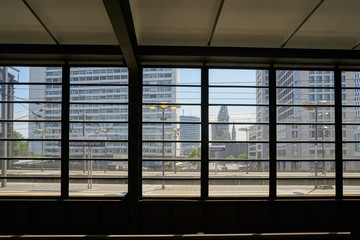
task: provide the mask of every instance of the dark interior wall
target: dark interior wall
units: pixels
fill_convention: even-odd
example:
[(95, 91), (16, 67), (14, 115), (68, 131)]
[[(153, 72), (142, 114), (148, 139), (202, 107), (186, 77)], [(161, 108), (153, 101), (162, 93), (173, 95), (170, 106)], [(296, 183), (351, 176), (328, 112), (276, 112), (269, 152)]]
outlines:
[[(360, 201), (354, 200), (281, 200), (271, 201), (267, 200), (251, 201), (162, 201), (144, 200), (139, 203), (139, 219), (133, 223), (128, 222), (129, 217), (134, 211), (128, 208), (128, 203), (120, 200), (98, 200), (94, 201), (74, 200), (15, 200), (1, 200), (0, 205), (1, 212), (0, 229), (0, 234), (90, 234), (167, 233), (237, 233), (260, 232), (295, 232), (318, 231), (351, 231), (355, 222), (360, 220)], [(130, 224), (135, 224), (138, 228), (137, 232), (130, 232)]]

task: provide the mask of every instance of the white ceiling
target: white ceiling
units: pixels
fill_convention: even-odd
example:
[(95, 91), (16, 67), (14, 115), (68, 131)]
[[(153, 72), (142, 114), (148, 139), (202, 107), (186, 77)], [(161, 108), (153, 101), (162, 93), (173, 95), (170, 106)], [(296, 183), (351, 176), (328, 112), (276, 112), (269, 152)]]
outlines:
[[(310, 14), (322, 0), (225, 0), (212, 36), (212, 32), (221, 0), (129, 0), (134, 24), (137, 41), (139, 45), (196, 46), (206, 46), (211, 38), (211, 46), (242, 47), (268, 47), (279, 48), (286, 42), (285, 48), (347, 49), (352, 49), (360, 43), (360, 0), (324, 0), (317, 10), (307, 19)], [(55, 38), (61, 44), (75, 44), (114, 45), (118, 43), (110, 21), (104, 6), (102, 0), (26, 0), (29, 5)], [(0, 44), (57, 44), (50, 35), (27, 7), (22, 0), (0, 0)], [(292, 35), (299, 26), (301, 26), (296, 33)]]

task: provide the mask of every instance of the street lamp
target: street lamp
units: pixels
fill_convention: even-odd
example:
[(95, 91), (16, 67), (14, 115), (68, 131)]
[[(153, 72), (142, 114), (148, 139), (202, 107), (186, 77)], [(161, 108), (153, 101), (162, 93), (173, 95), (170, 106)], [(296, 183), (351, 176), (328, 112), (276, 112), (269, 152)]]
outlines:
[[(323, 138), (323, 131), (329, 128), (325, 127), (319, 128), (317, 127), (318, 117), (318, 108), (321, 107), (325, 109), (326, 109), (330, 108), (326, 106), (302, 106), (300, 107), (310, 111), (313, 110), (315, 110), (315, 144), (316, 148), (315, 155), (316, 159), (317, 159), (318, 142), (317, 144), (318, 137), (318, 132), (321, 131), (322, 133), (322, 140)], [(318, 161), (315, 161), (314, 172), (315, 170), (315, 175), (317, 178), (318, 174)], [(319, 100), (317, 103), (320, 105), (328, 105), (329, 103), (328, 101), (324, 100)], [(324, 160), (324, 143), (322, 143), (322, 157)], [(318, 188), (317, 179), (314, 188), (316, 189)]]
[[(164, 156), (165, 155), (164, 148), (165, 133), (164, 124), (165, 120), (167, 120), (167, 118), (165, 118), (165, 111), (169, 109), (171, 110), (175, 110), (181, 107), (178, 105), (169, 105), (165, 103), (162, 102), (162, 103), (158, 105), (148, 106), (146, 107), (153, 110), (160, 110), (162, 113), (162, 118), (159, 119), (163, 121), (162, 128), (162, 177), (166, 176), (165, 175), (165, 171)], [(165, 189), (165, 186), (164, 181), (163, 179), (162, 185), (162, 189)]]
[(177, 143), (176, 141), (179, 136), (180, 133), (184, 131), (183, 130), (182, 128), (174, 128), (171, 130), (170, 131), (174, 132), (175, 146), (175, 152), (174, 159), (175, 157), (174, 166), (174, 172), (176, 175), (176, 157)]
[[(248, 143), (249, 139), (249, 132), (256, 131), (252, 128), (248, 127), (244, 128), (246, 127), (242, 128), (240, 128), (239, 131), (247, 132), (246, 133), (247, 149), (247, 159), (249, 159), (249, 141)], [(247, 161), (246, 164), (246, 174), (248, 174), (249, 170), (249, 161)]]
[[(33, 131), (35, 132), (33, 133), (37, 134), (41, 134), (41, 138), (43, 139), (42, 144), (42, 157), (44, 157), (44, 145), (45, 133), (49, 133), (50, 131), (46, 129), (37, 129)], [(43, 172), (44, 171), (43, 166), (43, 161), (44, 161), (42, 158), (41, 163), (41, 172)]]
[[(105, 140), (107, 140), (107, 133), (109, 133), (113, 132), (109, 129), (102, 128), (97, 132), (100, 133), (104, 133), (105, 135)], [(104, 161), (106, 161), (105, 164), (104, 171), (106, 174), (107, 170), (107, 160)], [(107, 145), (105, 141), (105, 159), (107, 156), (107, 150), (106, 145)]]

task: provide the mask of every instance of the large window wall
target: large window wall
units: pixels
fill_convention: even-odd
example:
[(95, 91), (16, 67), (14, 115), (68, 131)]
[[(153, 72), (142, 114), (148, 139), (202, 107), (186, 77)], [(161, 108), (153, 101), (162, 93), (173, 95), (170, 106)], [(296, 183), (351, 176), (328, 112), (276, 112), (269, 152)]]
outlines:
[[(331, 198), (356, 197), (360, 195), (360, 122), (360, 72), (334, 69), (274, 69), (167, 68), (163, 67), (143, 68), (141, 80), (134, 85), (126, 67), (75, 66), (19, 67), (2, 66), (0, 70), (1, 123), (0, 134), (0, 196), (21, 197), (124, 197), (130, 188), (142, 198), (200, 198), (204, 199), (225, 198)], [(129, 133), (129, 125), (141, 128), (141, 136)], [(130, 98), (129, 92), (136, 92), (138, 96)], [(130, 115), (135, 121), (129, 122)], [(132, 174), (137, 180), (128, 177)]]

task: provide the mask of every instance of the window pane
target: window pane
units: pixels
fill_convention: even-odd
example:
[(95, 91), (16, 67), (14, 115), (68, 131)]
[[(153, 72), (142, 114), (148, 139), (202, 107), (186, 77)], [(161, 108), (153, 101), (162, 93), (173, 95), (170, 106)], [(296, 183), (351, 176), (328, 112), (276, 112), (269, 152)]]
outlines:
[(107, 67), (70, 67), (70, 83), (73, 84), (128, 84), (128, 73), (127, 68)]
[(146, 85), (200, 85), (201, 79), (201, 69), (192, 69), (180, 68), (182, 69), (174, 68), (143, 68), (143, 84)]
[(327, 159), (331, 160), (335, 160), (335, 143), (277, 143), (277, 159), (282, 160), (327, 160)]
[(29, 178), (19, 179), (8, 179), (0, 179), (0, 185), (2, 186), (0, 189), (0, 196), (56, 196), (60, 196), (60, 179), (33, 179)]
[(285, 106), (278, 106), (277, 109), (277, 122), (280, 123), (314, 123), (312, 122), (319, 123), (335, 123), (335, 108), (333, 107), (306, 106), (301, 107)]
[(127, 179), (70, 179), (69, 189), (69, 196), (74, 197), (122, 197), (126, 195), (128, 191), (128, 184)]
[(13, 157), (30, 158), (37, 158), (56, 157), (60, 157), (61, 151), (60, 141), (0, 141), (0, 157), (7, 157), (11, 158)]
[(143, 103), (174, 103), (178, 104), (191, 103), (201, 103), (201, 87), (181, 87), (159, 86), (143, 86)]
[(345, 123), (360, 123), (360, 107), (343, 107), (342, 110), (342, 122)]
[(104, 86), (105, 85), (97, 86), (71, 85), (70, 90), (70, 102), (87, 102), (91, 103), (92, 102), (96, 103), (97, 102), (120, 103), (128, 103), (128, 87), (124, 86), (110, 86), (112, 85)]
[(268, 86), (268, 70), (248, 70), (240, 69), (242, 70), (232, 69), (209, 69), (209, 85), (236, 86)]
[(268, 125), (259, 125), (261, 124), (253, 125), (228, 124), (210, 124), (209, 127), (210, 141), (267, 141), (269, 132)]
[[(200, 124), (186, 124), (183, 123), (179, 124), (143, 124), (142, 132), (143, 134), (142, 136), (143, 140), (161, 140), (182, 141), (186, 141), (190, 140), (195, 141), (200, 141), (200, 131), (201, 127)], [(187, 143), (178, 143), (182, 145)]]
[(265, 178), (269, 178), (269, 163), (264, 161), (209, 161), (209, 178)]
[(315, 177), (322, 178), (329, 178), (327, 177), (335, 178), (335, 162), (333, 161), (282, 161), (277, 163), (277, 177), (280, 178), (311, 178)]
[(70, 104), (70, 121), (104, 121), (108, 122), (117, 121), (128, 121), (128, 105), (112, 104)]
[(277, 125), (277, 140), (280, 141), (318, 141), (316, 140), (323, 141), (335, 141), (335, 125), (321, 125), (317, 124), (315, 125)]
[(17, 177), (40, 177), (53, 176), (60, 177), (61, 167), (61, 160), (46, 159), (41, 160), (0, 160), (1, 171), (0, 176)]
[(360, 194), (360, 179), (344, 179), (343, 182), (343, 195), (346, 196), (359, 196)]
[(189, 159), (199, 160), (201, 157), (201, 150), (200, 143), (196, 142), (177, 143), (173, 142), (147, 142), (143, 141), (142, 154), (143, 159)]
[(70, 140), (100, 140), (98, 141), (105, 140), (128, 140), (128, 123), (70, 123), (70, 129), (69, 134), (70, 136)]
[(212, 104), (264, 104), (268, 104), (268, 98), (259, 98), (258, 96), (259, 92), (264, 91), (265, 93), (265, 89), (255, 88), (247, 88), (243, 87), (243, 88), (238, 87), (234, 88), (226, 87), (228, 88), (222, 87), (210, 87), (209, 90), (209, 103)]
[(142, 175), (143, 179), (150, 178), (163, 178), (161, 177), (175, 178), (175, 179), (180, 177), (185, 178), (193, 178), (200, 179), (200, 173), (201, 165), (200, 161), (143, 161), (142, 166)]
[[(312, 105), (334, 105), (334, 89), (320, 88), (277, 88), (277, 104), (292, 105), (294, 104), (305, 105), (303, 108), (310, 110), (317, 108)], [(329, 108), (325, 106), (324, 108)]]
[(209, 196), (212, 197), (265, 197), (269, 196), (269, 180), (239, 180), (229, 179), (227, 180), (209, 180)]
[(335, 179), (295, 179), (293, 180), (277, 180), (277, 196), (282, 197), (314, 197), (331, 196), (335, 196)]
[(100, 139), (95, 138), (87, 140), (94, 140), (92, 141), (69, 141), (70, 151), (70, 158), (75, 159), (81, 158), (86, 159), (128, 159), (128, 142), (107, 142), (101, 141), (101, 137), (97, 137)]
[(200, 197), (200, 180), (187, 180), (184, 179), (180, 180), (142, 180), (142, 195), (145, 197)]
[(228, 106), (225, 105), (221, 106), (209, 106), (209, 122), (220, 122), (241, 123), (264, 123), (268, 122), (269, 118), (268, 116), (269, 112), (267, 106)]
[[(276, 73), (276, 85), (279, 87), (305, 87), (309, 85), (309, 84), (320, 83), (328, 83), (328, 79), (332, 78), (334, 76), (334, 72), (332, 71), (316, 71), (315, 77), (313, 71), (285, 70), (277, 70)], [(322, 79), (326, 79), (326, 81), (324, 80)]]
[(96, 161), (84, 160), (71, 160), (69, 163), (70, 173), (70, 177), (75, 178), (127, 178), (128, 174), (127, 169), (128, 171), (128, 163), (124, 161), (97, 160)]
[(161, 105), (143, 105), (143, 113), (142, 117), (144, 122), (200, 122), (201, 120), (201, 111), (200, 113), (201, 106), (177, 105), (159, 104)]
[(246, 159), (251, 160), (265, 160), (269, 159), (269, 143), (257, 143), (210, 143), (209, 150), (209, 159), (237, 159), (242, 160)]

